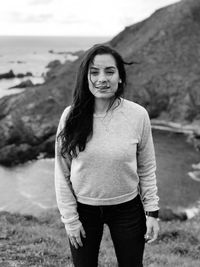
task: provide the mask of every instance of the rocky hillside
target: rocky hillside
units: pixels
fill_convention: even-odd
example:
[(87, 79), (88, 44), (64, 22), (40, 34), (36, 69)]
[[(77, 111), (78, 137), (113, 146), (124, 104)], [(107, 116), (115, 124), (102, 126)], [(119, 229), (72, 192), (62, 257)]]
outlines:
[(141, 63), (128, 68), (129, 81), (127, 89), (126, 98), (133, 99), (138, 102), (147, 107), (150, 113), (151, 117), (159, 117), (166, 118), (177, 121), (185, 121), (200, 120), (200, 50), (199, 46), (200, 42), (200, 0), (182, 0), (182, 1), (156, 11), (151, 17), (141, 22), (128, 27), (109, 43), (120, 52), (127, 61), (135, 60)]
[[(181, 122), (196, 122), (200, 121), (200, 69), (199, 65), (200, 51), (200, 0), (182, 0), (182, 1), (156, 11), (151, 17), (143, 21), (128, 27), (109, 42), (109, 44), (120, 52), (126, 61), (136, 61), (140, 64), (134, 64), (127, 67), (128, 76), (129, 78), (125, 98), (133, 100), (145, 106), (149, 111), (151, 118), (158, 118)], [(47, 80), (44, 85), (33, 87), (18, 95), (7, 96), (0, 100), (0, 163), (6, 165), (11, 165), (31, 159), (35, 158), (42, 152), (49, 156), (54, 154), (54, 143), (55, 133), (59, 118), (64, 107), (70, 103), (77, 67), (79, 63), (79, 59), (74, 62), (58, 65), (54, 67), (47, 76)]]
[(65, 106), (70, 104), (73, 84), (75, 78), (74, 63), (72, 68), (70, 61), (68, 63), (56, 70), (53, 75), (51, 71), (48, 79), (44, 85), (29, 88), (24, 92), (16, 95), (6, 96), (0, 100), (0, 164), (7, 165), (12, 165), (36, 158), (43, 152), (46, 156), (54, 156), (54, 146), (55, 134), (59, 118)]

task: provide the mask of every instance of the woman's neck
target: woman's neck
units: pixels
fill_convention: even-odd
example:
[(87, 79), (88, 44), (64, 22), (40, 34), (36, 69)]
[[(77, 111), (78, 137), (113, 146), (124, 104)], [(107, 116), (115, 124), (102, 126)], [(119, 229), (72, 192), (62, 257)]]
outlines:
[[(94, 113), (97, 114), (106, 114), (106, 113), (112, 102), (113, 101), (115, 100), (113, 99), (107, 99), (95, 98), (94, 109)], [(111, 105), (114, 106), (114, 105), (115, 104)]]

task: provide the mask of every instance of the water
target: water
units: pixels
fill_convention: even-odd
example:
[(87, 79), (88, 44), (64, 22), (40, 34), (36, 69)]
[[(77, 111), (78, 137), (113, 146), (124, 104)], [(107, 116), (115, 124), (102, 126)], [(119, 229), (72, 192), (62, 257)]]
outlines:
[[(42, 75), (48, 70), (46, 67), (48, 63), (53, 60), (57, 59), (63, 62), (71, 59), (70, 52), (85, 50), (97, 43), (105, 42), (109, 40), (109, 37), (46, 37), (4, 36), (0, 36), (0, 73), (6, 73), (12, 69), (15, 74), (22, 73), (31, 72), (34, 77), (27, 77), (35, 83), (42, 83), (44, 80)], [(0, 210), (6, 210), (15, 212), (19, 211), (23, 213), (31, 213), (36, 214), (42, 210), (55, 206), (55, 197), (53, 185), (53, 165), (52, 160), (41, 160), (13, 168), (0, 168)], [(22, 79), (17, 78), (11, 79), (0, 79), (0, 97), (11, 94), (22, 92), (24, 89), (7, 89), (27, 79), (26, 77)], [(69, 54), (56, 54), (60, 52), (69, 52)], [(48, 53), (51, 49), (56, 53)]]
[[(161, 207), (166, 206), (175, 207), (179, 206), (184, 207), (188, 207), (200, 199), (199, 195), (200, 189), (200, 180), (196, 175), (199, 171), (195, 172), (192, 166), (197, 165), (200, 161), (199, 153), (196, 152), (193, 147), (186, 142), (186, 137), (182, 134), (178, 134), (156, 130), (153, 132), (156, 151), (158, 169), (157, 176), (160, 200)], [(29, 213), (36, 215), (52, 207), (56, 207), (54, 187), (53, 167), (54, 163), (53, 159), (47, 159), (45, 160), (39, 160), (15, 167), (11, 168), (6, 168), (0, 165), (0, 210), (5, 210), (13, 212)], [(28, 71), (34, 73), (33, 82), (42, 82), (41, 74), (47, 71), (45, 67), (51, 60), (58, 59), (62, 62), (66, 60), (67, 55), (52, 54), (47, 51), (52, 50), (56, 52), (85, 50), (93, 44), (108, 41), (108, 37), (83, 38), (65, 37), (0, 37), (0, 73), (8, 72), (11, 68), (16, 73), (24, 73)], [(19, 83), (22, 79), (14, 79), (12, 80), (0, 80), (0, 98), (4, 95), (19, 92), (24, 89), (19, 89), (7, 90), (7, 88)]]
[(54, 185), (53, 174), (53, 160), (49, 159), (50, 160), (40, 160), (32, 162), (27, 163), (13, 168), (8, 168), (0, 167), (0, 210), (4, 210), (12, 212), (19, 212), (23, 214), (31, 214), (38, 215), (42, 211), (56, 206), (55, 199)]
[(165, 131), (153, 130), (153, 132), (155, 147), (157, 163), (157, 177), (160, 199), (160, 206), (168, 206), (176, 208), (180, 206), (181, 207), (187, 207), (195, 205), (196, 202), (200, 200), (200, 179), (191, 179), (190, 172), (194, 173), (194, 165), (198, 165), (200, 161), (200, 153), (194, 150), (193, 146), (187, 142), (187, 135)]
[[(9, 90), (6, 89), (20, 83), (22, 80), (31, 79), (33, 83), (41, 83), (44, 81), (43, 76), (48, 69), (46, 67), (49, 62), (57, 59), (63, 62), (68, 59), (69, 60), (73, 58), (68, 54), (55, 54), (61, 52), (73, 52), (81, 50), (86, 50), (91, 46), (97, 43), (101, 43), (109, 40), (109, 37), (53, 37), (9, 36), (0, 36), (0, 74), (8, 72), (12, 69), (15, 74), (22, 73), (31, 72), (34, 77), (30, 77), (22, 79), (6, 79), (0, 80), (0, 97), (3, 97), (5, 95), (19, 92), (21, 91), (17, 89)], [(56, 53), (48, 53), (51, 49)]]
[[(199, 154), (186, 141), (186, 137), (182, 134), (178, 134), (159, 131), (153, 131), (156, 153), (158, 169), (157, 172), (157, 176), (160, 200), (161, 207), (184, 207), (186, 208), (194, 205), (200, 199), (199, 195), (200, 189), (200, 182), (190, 178), (188, 172), (192, 170), (192, 164), (197, 164), (199, 161)], [(37, 215), (51, 208), (55, 208), (56, 204), (54, 186), (54, 159), (43, 159), (31, 162), (16, 167), (10, 168), (0, 167), (0, 210), (6, 210), (12, 212), (16, 212)]]

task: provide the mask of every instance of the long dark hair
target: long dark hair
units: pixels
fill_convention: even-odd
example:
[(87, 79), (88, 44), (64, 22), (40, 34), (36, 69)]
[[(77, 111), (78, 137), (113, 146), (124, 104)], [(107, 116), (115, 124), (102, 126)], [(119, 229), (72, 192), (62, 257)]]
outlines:
[(60, 137), (62, 142), (61, 150), (61, 154), (64, 158), (66, 153), (73, 157), (77, 157), (78, 153), (85, 150), (86, 145), (87, 141), (92, 137), (93, 129), (94, 98), (93, 94), (90, 92), (88, 82), (88, 70), (90, 65), (93, 61), (96, 55), (110, 54), (114, 57), (121, 81), (122, 82), (118, 84), (118, 88), (116, 92), (113, 100), (109, 107), (109, 109), (111, 108), (116, 99), (120, 99), (123, 94), (126, 83), (126, 73), (125, 69), (124, 64), (132, 64), (124, 61), (118, 52), (117, 52), (112, 48), (106, 45), (99, 45), (95, 45), (87, 51), (82, 59), (81, 63), (78, 70), (77, 75), (76, 82), (73, 95), (73, 99), (71, 107), (65, 122), (65, 126), (58, 136), (59, 139)]

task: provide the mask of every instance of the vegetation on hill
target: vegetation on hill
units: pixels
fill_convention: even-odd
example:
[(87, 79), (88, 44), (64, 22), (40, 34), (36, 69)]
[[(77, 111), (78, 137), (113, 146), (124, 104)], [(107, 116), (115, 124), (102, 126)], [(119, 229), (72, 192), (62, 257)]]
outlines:
[[(68, 241), (64, 227), (60, 220), (60, 216), (57, 210), (52, 210), (38, 218), (28, 215), (11, 214), (6, 212), (0, 212), (0, 267), (9, 267), (13, 266), (20, 267), (61, 267), (72, 266), (71, 256), (69, 248)], [(158, 240), (154, 243), (146, 246), (144, 258), (144, 267), (174, 267), (178, 266), (183, 267), (195, 267), (199, 266), (200, 258), (200, 239), (199, 222), (200, 216), (184, 222), (175, 221), (171, 222), (160, 222), (161, 230)], [(117, 266), (116, 259), (108, 228), (105, 226), (103, 239), (101, 245), (99, 259), (99, 266), (103, 267), (110, 266)]]

